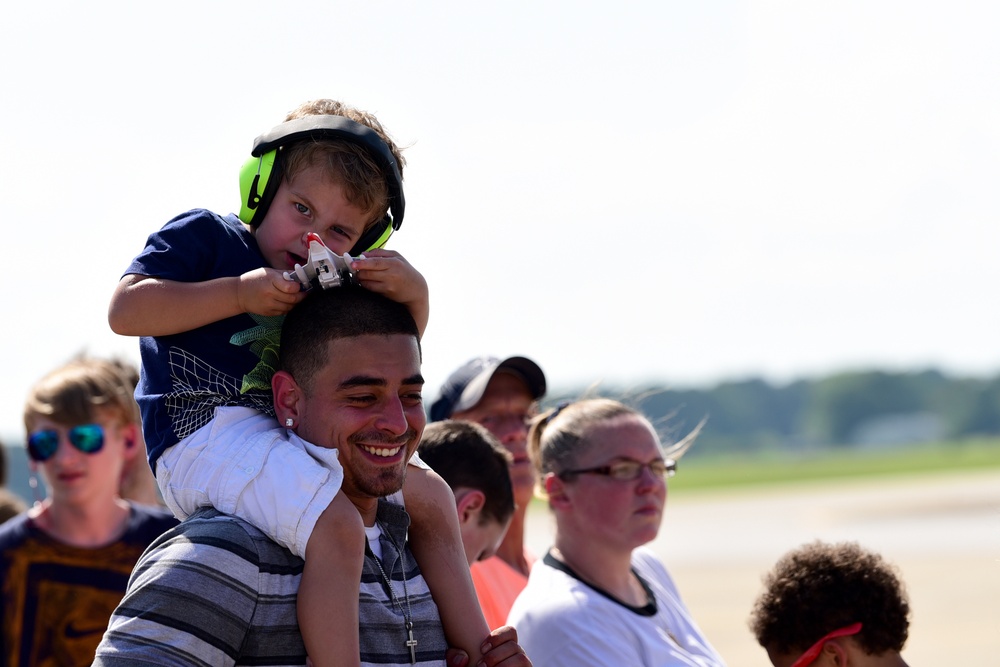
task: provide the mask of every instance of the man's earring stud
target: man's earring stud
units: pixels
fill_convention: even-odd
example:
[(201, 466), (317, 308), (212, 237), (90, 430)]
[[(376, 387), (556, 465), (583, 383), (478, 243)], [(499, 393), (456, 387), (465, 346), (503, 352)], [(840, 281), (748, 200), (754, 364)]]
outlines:
[(289, 417), (285, 419), (285, 427), (287, 428), (291, 428), (294, 426), (294, 422), (293, 418)]

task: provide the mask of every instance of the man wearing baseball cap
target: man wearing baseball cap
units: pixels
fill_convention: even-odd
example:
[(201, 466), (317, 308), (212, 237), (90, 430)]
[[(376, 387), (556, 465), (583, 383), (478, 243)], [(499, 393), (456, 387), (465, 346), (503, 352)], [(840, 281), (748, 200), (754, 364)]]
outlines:
[(486, 619), (491, 629), (503, 626), (514, 600), (527, 583), (527, 576), (536, 557), (525, 549), (524, 538), (526, 512), (534, 491), (534, 470), (527, 456), (528, 421), (536, 412), (536, 403), (546, 392), (546, 380), (541, 368), (533, 361), (520, 355), (502, 359), (490, 356), (482, 356), (471, 360), (453, 372), (442, 386), (439, 395), (430, 408), (430, 421), (454, 419), (479, 423), (492, 433), (514, 457), (510, 470), (516, 508), (508, 530), (495, 556), (472, 565), (472, 578)]

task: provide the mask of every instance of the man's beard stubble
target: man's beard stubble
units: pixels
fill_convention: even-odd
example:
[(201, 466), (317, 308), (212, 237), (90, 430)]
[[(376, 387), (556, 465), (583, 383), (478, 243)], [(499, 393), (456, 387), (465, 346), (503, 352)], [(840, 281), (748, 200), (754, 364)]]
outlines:
[[(364, 478), (356, 476), (354, 482), (359, 491), (371, 497), (385, 497), (401, 490), (405, 480), (409, 457), (401, 463), (399, 468), (382, 469), (377, 474)], [(416, 429), (410, 428), (403, 435), (396, 437), (389, 437), (380, 432), (374, 431), (352, 435), (348, 439), (348, 443), (355, 447), (363, 444), (388, 447), (401, 446), (405, 451), (408, 444), (414, 441), (418, 435)]]

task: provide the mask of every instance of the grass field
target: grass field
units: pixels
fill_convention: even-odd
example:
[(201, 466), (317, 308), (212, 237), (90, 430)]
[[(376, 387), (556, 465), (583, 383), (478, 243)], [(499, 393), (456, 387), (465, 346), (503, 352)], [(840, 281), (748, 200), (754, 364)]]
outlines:
[(830, 449), (800, 453), (788, 451), (759, 453), (752, 456), (719, 456), (685, 457), (679, 465), (677, 475), (669, 481), (671, 490), (686, 490), (735, 488), (788, 482), (881, 476), (897, 474), (927, 473), (995, 468), (1000, 468), (1000, 438), (984, 438), (952, 442), (932, 443), (876, 449)]

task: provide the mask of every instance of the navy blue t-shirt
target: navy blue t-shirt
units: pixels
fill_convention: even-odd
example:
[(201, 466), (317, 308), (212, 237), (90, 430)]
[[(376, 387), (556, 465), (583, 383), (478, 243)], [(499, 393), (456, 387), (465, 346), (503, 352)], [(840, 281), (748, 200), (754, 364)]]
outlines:
[[(153, 470), (162, 452), (210, 421), (216, 407), (232, 405), (250, 407), (273, 415), (270, 381), (276, 366), (282, 316), (269, 317), (242, 313), (187, 332), (166, 336), (140, 338), (141, 370), (135, 397), (140, 407), (148, 457)], [(267, 265), (255, 239), (235, 214), (221, 216), (205, 209), (195, 209), (179, 215), (149, 237), (145, 248), (132, 262), (125, 272), (180, 282), (200, 282), (222, 277), (233, 277)]]

